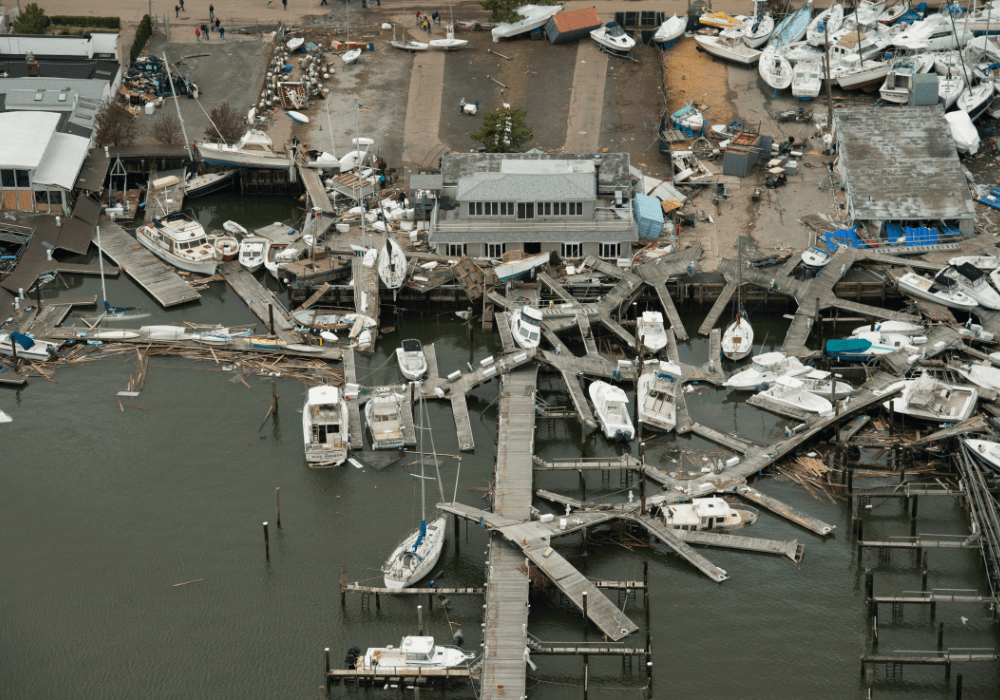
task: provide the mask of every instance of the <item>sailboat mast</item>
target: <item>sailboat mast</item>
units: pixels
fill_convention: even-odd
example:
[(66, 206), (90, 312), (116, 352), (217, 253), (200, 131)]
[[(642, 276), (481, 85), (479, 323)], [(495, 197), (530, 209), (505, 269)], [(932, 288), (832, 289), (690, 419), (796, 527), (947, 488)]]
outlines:
[(421, 497), (421, 523), (426, 522), (425, 503), (425, 494), (424, 453), (423, 434), (426, 428), (424, 424), (424, 413), (423, 394), (421, 385), (418, 381), (416, 385), (420, 395), (419, 402), (421, 413), (420, 421), (421, 425), (420, 432), (420, 469)]
[(103, 249), (101, 246), (100, 233), (99, 226), (96, 226), (96, 240), (98, 249), (98, 253), (100, 272), (103, 300), (107, 305), (107, 299), (103, 266)]

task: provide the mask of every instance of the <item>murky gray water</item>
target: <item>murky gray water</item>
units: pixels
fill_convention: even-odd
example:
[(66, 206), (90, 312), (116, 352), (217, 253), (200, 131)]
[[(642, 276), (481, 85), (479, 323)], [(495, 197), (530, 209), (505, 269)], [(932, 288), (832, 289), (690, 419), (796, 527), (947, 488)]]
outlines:
[[(281, 411), (258, 432), (271, 398), (272, 380), (249, 378), (250, 390), (210, 363), (153, 357), (139, 404), (149, 412), (119, 408), (116, 392), (125, 388), (135, 363), (114, 358), (57, 371), (56, 384), (36, 379), (24, 390), (0, 389), (0, 405), (16, 422), (0, 428), (0, 592), (0, 697), (16, 700), (51, 698), (316, 698), (322, 681), (324, 646), (339, 666), (348, 647), (393, 644), (416, 630), (415, 599), (383, 600), (381, 611), (362, 610), (356, 596), (341, 610), (338, 584), (342, 565), (351, 581), (378, 583), (380, 561), (419, 519), (419, 485), (410, 455), (384, 469), (309, 470), (302, 459), (301, 410), (306, 388), (297, 381), (277, 379)], [(659, 696), (710, 698), (864, 698), (858, 674), (864, 616), (862, 577), (855, 566), (846, 504), (815, 501), (798, 487), (763, 478), (760, 488), (839, 527), (825, 541), (765, 513), (749, 535), (804, 541), (807, 550), (801, 568), (778, 558), (721, 550), (704, 553), (732, 577), (719, 587), (661, 547), (592, 546), (587, 556), (573, 536), (557, 545), (572, 562), (591, 578), (640, 579), (642, 562), (649, 561), (656, 689)], [(406, 315), (372, 358), (359, 358), (358, 375), (370, 383), (399, 381), (392, 350), (404, 336), (435, 343), (441, 371), (447, 373), (499, 349), (498, 338), (475, 329), (471, 345), (455, 315), (432, 308)], [(251, 323), (256, 320), (231, 290), (216, 283), (198, 305), (164, 312), (124, 277), (107, 283), (112, 304), (144, 303), (154, 314), (146, 323), (177, 321)], [(477, 450), (463, 458), (458, 500), (478, 506), (492, 469), (497, 387), (495, 382), (472, 391), (469, 407)], [(721, 389), (687, 396), (693, 419), (756, 441), (770, 441), (786, 421), (751, 407)], [(250, 228), (296, 217), (295, 204), (282, 199), (233, 204), (223, 195), (197, 202), (200, 220), (213, 228), (232, 217)], [(477, 586), (483, 583), (486, 537), (479, 528), (462, 528), (460, 555), (456, 556), (451, 527), (437, 580), (443, 585)], [(574, 420), (538, 420), (536, 452), (544, 458), (615, 453), (616, 448), (595, 435), (582, 442)], [(980, 606), (940, 605), (936, 618), (946, 624), (946, 647), (994, 647), (997, 638)], [(538, 672), (529, 672), (531, 698), (580, 698), (581, 662), (578, 658), (536, 657)], [(930, 587), (987, 590), (978, 552), (930, 551)], [(898, 623), (884, 609), (879, 650), (935, 648), (936, 634), (926, 611), (913, 609)], [(443, 640), (461, 626), (469, 649), (480, 647), (481, 600), (454, 597), (449, 611), (436, 608), (427, 618), (430, 631)], [(533, 602), (529, 632), (544, 641), (582, 640), (580, 613), (541, 598)], [(595, 698), (639, 697), (643, 668), (623, 674), (620, 659), (592, 657), (590, 695)], [(875, 697), (953, 698), (940, 669), (911, 668), (901, 682), (876, 684)], [(925, 533), (967, 533), (965, 513), (948, 499), (923, 499), (918, 528)], [(889, 566), (876, 567), (877, 594), (919, 589), (920, 572), (910, 555), (897, 553)], [(865, 526), (873, 539), (908, 534), (908, 518), (898, 502), (876, 506)], [(966, 698), (998, 697), (998, 668), (991, 663), (956, 668), (964, 674)], [(450, 406), (437, 402), (427, 405), (440, 454), (458, 454)], [(648, 460), (676, 458), (675, 448), (717, 451), (698, 437), (667, 436), (650, 443)], [(579, 496), (577, 474), (538, 473), (535, 487)], [(617, 474), (603, 483), (596, 472), (588, 476), (588, 499), (625, 499)], [(753, 318), (758, 336), (778, 345), (786, 321)], [(708, 340), (698, 338), (681, 345), (682, 360), (703, 363)], [(74, 295), (101, 292), (97, 279), (68, 278)], [(456, 461), (446, 458), (442, 470), (449, 499), (455, 486)], [(271, 521), (271, 563), (265, 564), (261, 522)], [(541, 374), (543, 392), (562, 395), (559, 377)], [(281, 487), (282, 530), (274, 528), (274, 487)], [(706, 311), (685, 313), (685, 325), (693, 331)], [(642, 608), (630, 599), (626, 612), (641, 623)], [(445, 692), (450, 697), (472, 697), (470, 688)], [(334, 686), (332, 696), (347, 697), (348, 690)]]

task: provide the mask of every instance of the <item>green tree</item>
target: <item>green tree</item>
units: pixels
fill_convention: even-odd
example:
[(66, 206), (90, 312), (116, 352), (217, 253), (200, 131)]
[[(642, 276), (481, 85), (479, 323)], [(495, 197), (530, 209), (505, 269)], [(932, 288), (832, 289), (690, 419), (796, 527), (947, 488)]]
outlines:
[(134, 117), (122, 103), (116, 100), (109, 100), (104, 102), (95, 117), (94, 124), (95, 142), (100, 146), (126, 146), (134, 143), (138, 135), (138, 126)]
[(523, 109), (508, 107), (502, 107), (484, 113), (482, 127), (469, 135), (471, 139), (483, 145), (487, 152), (498, 152), (503, 153), (516, 151), (524, 144), (532, 140), (533, 136), (532, 130), (526, 123), (527, 112)]
[(45, 11), (35, 3), (30, 3), (23, 10), (14, 24), (14, 29), (17, 34), (44, 34), (46, 29), (50, 24), (50, 18), (46, 16)]
[[(525, 4), (522, 0), (480, 0), (481, 7), (491, 13), (491, 20), (495, 23), (520, 21), (519, 20), (525, 18), (516, 12), (517, 8)], [(543, 5), (555, 5), (559, 0), (533, 0), (534, 4)]]

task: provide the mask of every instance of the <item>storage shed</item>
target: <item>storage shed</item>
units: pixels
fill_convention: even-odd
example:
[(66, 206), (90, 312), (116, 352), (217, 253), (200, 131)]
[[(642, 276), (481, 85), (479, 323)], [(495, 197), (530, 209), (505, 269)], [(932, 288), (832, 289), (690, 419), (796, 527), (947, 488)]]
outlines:
[(633, 198), (633, 208), (634, 218), (637, 224), (640, 239), (655, 239), (660, 237), (664, 223), (663, 211), (660, 205), (660, 201), (654, 197), (637, 193)]
[(600, 28), (602, 24), (601, 20), (595, 8), (591, 7), (556, 14), (549, 19), (545, 26), (545, 32), (550, 42), (554, 44), (567, 42), (575, 40), (588, 38), (591, 31)]
[(725, 152), (723, 158), (723, 174), (727, 176), (746, 177), (756, 164), (763, 153), (770, 153), (770, 143), (764, 143), (764, 137), (755, 133), (738, 133), (732, 139), (729, 147)]

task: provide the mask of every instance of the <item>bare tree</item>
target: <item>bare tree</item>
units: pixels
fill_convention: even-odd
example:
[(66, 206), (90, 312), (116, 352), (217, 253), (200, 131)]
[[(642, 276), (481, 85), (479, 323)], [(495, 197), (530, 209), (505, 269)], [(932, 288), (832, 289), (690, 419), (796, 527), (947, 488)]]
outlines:
[(123, 104), (116, 100), (109, 100), (104, 103), (98, 111), (95, 117), (95, 141), (100, 146), (120, 146), (133, 145), (138, 135), (138, 126), (133, 116)]
[(210, 119), (214, 126), (210, 124), (206, 129), (204, 135), (207, 140), (216, 141), (220, 135), (225, 142), (230, 143), (238, 141), (244, 134), (246, 129), (242, 115), (227, 103), (223, 103), (221, 106), (212, 109), (210, 113)]
[(174, 116), (164, 111), (154, 125), (153, 130), (153, 137), (159, 142), (166, 145), (177, 145), (181, 144), (183, 140), (182, 133), (178, 119)]

